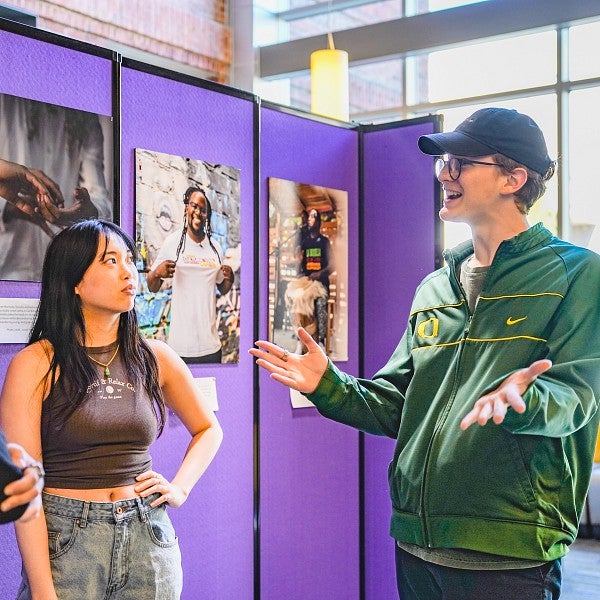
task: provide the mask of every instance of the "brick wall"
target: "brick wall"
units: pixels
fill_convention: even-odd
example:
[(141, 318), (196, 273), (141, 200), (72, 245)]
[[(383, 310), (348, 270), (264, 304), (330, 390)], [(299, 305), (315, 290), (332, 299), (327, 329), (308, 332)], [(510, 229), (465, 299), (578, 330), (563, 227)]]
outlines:
[(35, 14), (39, 28), (103, 47), (109, 47), (108, 40), (196, 68), (207, 73), (206, 78), (223, 83), (228, 82), (231, 57), (231, 33), (227, 23), (227, 0), (110, 0), (103, 2), (96, 0), (59, 0), (53, 1), (31, 0), (10, 0), (4, 4)]

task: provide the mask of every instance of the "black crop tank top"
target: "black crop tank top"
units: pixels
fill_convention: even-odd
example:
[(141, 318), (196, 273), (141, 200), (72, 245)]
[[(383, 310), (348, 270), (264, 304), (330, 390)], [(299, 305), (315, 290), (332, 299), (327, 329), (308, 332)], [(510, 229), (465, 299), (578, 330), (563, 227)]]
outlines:
[[(157, 419), (152, 402), (142, 384), (135, 385), (130, 381), (123, 366), (119, 351), (109, 366), (109, 375), (105, 375), (105, 367), (97, 364), (98, 379), (89, 386), (84, 401), (64, 423), (56, 417), (66, 400), (56, 387), (43, 403), (41, 425), (43, 460), (46, 475), (45, 482), (48, 487), (72, 489), (89, 489), (115, 487), (133, 484), (137, 475), (151, 468), (152, 464), (149, 447), (157, 435)], [(116, 342), (108, 346), (87, 348), (88, 355), (104, 364), (111, 359), (117, 347)]]

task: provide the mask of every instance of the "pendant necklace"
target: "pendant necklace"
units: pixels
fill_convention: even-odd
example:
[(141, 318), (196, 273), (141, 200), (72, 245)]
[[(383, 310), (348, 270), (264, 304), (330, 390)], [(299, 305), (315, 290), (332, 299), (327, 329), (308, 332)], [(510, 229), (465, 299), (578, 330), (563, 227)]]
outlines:
[(101, 366), (104, 367), (104, 377), (110, 377), (110, 372), (109, 367), (112, 363), (117, 355), (120, 346), (120, 342), (116, 348), (112, 356), (107, 363), (103, 363), (95, 359), (88, 354), (88, 356), (92, 361)]

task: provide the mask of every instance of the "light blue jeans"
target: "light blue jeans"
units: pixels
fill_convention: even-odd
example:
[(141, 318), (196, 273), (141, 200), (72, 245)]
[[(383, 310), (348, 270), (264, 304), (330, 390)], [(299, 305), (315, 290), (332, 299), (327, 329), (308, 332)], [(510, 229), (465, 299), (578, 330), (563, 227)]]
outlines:
[[(182, 577), (181, 558), (178, 541), (164, 504), (152, 509), (149, 505), (158, 495), (109, 503), (87, 502), (43, 493), (43, 504), (47, 525), (51, 567), (54, 584), (59, 600), (179, 600), (182, 589)], [(30, 600), (31, 594), (26, 577), (23, 573), (23, 579), (16, 600)]]

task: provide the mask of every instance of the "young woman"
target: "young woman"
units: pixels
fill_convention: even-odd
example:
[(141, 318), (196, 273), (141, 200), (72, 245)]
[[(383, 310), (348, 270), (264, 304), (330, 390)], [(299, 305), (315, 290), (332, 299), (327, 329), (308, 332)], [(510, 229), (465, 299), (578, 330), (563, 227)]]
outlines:
[[(43, 460), (46, 476), (43, 514), (28, 523), (16, 523), (17, 538), (25, 571), (17, 600), (44, 599), (117, 598), (121, 600), (178, 599), (182, 588), (181, 561), (176, 538), (165, 507), (180, 507), (213, 458), (223, 437), (217, 419), (203, 404), (187, 366), (165, 343), (141, 339), (133, 306), (137, 287), (134, 241), (117, 226), (95, 218), (69, 226), (53, 239), (45, 256), (39, 311), (28, 346), (16, 355), (9, 366), (0, 402), (2, 425), (8, 438), (23, 445), (32, 456)], [(173, 409), (193, 437), (177, 472), (170, 481), (154, 470), (148, 448), (164, 427), (166, 407)]]

